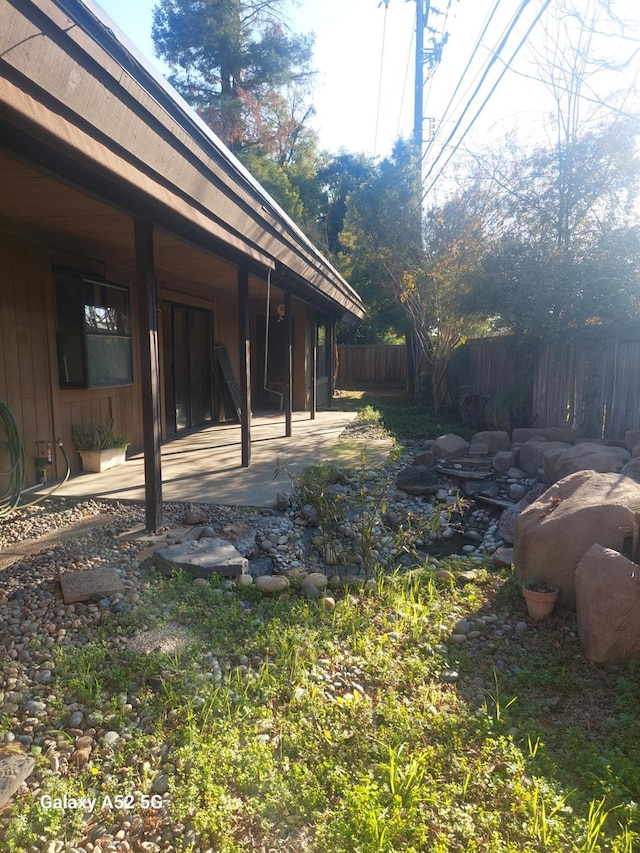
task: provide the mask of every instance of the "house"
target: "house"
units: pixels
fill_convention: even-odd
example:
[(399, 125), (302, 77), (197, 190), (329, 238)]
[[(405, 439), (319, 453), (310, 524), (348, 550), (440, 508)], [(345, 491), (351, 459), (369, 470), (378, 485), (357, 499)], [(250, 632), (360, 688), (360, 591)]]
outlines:
[[(160, 443), (183, 431), (238, 417), (242, 425), (241, 465), (251, 464), (251, 407), (278, 407), (284, 412), (287, 434), (291, 434), (291, 410), (307, 410), (312, 418), (318, 405), (331, 405), (333, 344), (336, 320), (358, 321), (365, 314), (361, 299), (292, 221), (91, 0), (0, 0), (0, 397), (14, 417), (25, 449), (27, 486), (37, 482), (37, 459), (52, 453), (52, 480), (64, 475), (63, 462), (53, 440), (72, 448), (72, 426), (109, 420), (130, 439), (132, 452), (144, 450), (147, 527), (157, 529), (161, 516)], [(70, 452), (73, 474), (78, 468), (75, 454)]]

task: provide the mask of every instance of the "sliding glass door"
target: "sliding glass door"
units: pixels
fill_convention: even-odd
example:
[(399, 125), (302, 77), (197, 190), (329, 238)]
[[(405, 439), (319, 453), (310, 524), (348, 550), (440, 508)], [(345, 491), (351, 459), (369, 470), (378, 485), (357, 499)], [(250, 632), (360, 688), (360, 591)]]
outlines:
[(166, 434), (171, 435), (183, 430), (204, 425), (213, 420), (213, 370), (212, 315), (210, 311), (176, 303), (164, 302), (163, 307), (163, 336), (165, 388)]

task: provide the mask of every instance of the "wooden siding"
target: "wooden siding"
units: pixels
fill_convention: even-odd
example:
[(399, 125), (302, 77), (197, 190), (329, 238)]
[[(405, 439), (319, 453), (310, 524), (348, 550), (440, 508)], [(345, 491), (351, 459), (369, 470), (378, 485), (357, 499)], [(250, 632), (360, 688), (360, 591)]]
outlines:
[(47, 283), (51, 278), (50, 270), (41, 250), (27, 241), (0, 232), (0, 398), (8, 407), (16, 422), (24, 446), (27, 474), (27, 486), (37, 483), (35, 462), (39, 441), (52, 441), (55, 437), (51, 408), (51, 377), (48, 346), (48, 320), (44, 309), (50, 299)]

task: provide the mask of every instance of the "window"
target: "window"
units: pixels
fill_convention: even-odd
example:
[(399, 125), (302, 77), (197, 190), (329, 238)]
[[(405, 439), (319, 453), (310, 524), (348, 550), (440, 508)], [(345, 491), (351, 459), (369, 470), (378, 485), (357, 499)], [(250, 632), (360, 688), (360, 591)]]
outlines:
[(56, 309), (56, 323), (59, 383), (61, 388), (93, 388), (127, 384), (132, 383), (130, 319), (128, 290), (99, 280), (86, 277), (74, 271), (58, 269), (54, 271)]

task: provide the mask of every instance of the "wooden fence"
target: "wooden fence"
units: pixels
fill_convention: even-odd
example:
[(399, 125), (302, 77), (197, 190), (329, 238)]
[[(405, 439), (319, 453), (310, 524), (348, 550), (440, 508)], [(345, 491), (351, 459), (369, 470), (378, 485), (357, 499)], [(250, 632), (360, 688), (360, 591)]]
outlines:
[(508, 409), (527, 417), (536, 427), (569, 426), (586, 437), (623, 439), (625, 431), (640, 428), (640, 326), (614, 328), (596, 327), (576, 333), (568, 333), (554, 340), (539, 343), (512, 338), (489, 338), (470, 341), (456, 353), (451, 366), (450, 387), (455, 397), (467, 390), (487, 395), (490, 399), (485, 413), (508, 426)]
[[(484, 414), (487, 422), (507, 428), (532, 425), (541, 427), (567, 426), (588, 437), (622, 439), (627, 430), (640, 429), (640, 324), (626, 327), (594, 327), (577, 333), (566, 333), (554, 340), (543, 342), (504, 337), (471, 340), (453, 354), (449, 371), (449, 388), (452, 404), (456, 406), (467, 391), (482, 394), (489, 398)], [(344, 386), (363, 384), (387, 384), (402, 387), (406, 385), (406, 351), (404, 346), (362, 345), (339, 345), (338, 350), (339, 365), (338, 382)]]
[(341, 344), (338, 348), (338, 364), (337, 383), (345, 387), (357, 387), (358, 383), (383, 385), (404, 386), (407, 378), (406, 349), (404, 345), (363, 345)]

